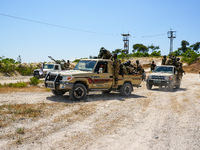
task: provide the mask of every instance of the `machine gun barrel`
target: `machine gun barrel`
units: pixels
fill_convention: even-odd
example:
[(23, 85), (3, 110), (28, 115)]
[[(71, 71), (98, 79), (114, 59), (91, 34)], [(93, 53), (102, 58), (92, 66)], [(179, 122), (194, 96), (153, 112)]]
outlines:
[(56, 63), (59, 64), (59, 62), (51, 57), (52, 56), (47, 56)]

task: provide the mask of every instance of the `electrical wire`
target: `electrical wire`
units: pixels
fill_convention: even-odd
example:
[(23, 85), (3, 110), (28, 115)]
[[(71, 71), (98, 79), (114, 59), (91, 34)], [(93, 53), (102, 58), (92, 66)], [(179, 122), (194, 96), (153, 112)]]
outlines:
[[(70, 27), (58, 25), (44, 22), (33, 20), (24, 18), (11, 15), (7, 15), (7, 14), (0, 13), (1, 16), (12, 18), (25, 21), (36, 23), (50, 26), (61, 28), (71, 30), (82, 32), (90, 33), (95, 34), (109, 35), (112, 36), (119, 36), (119, 34), (113, 34), (105, 33), (97, 32), (86, 30), (78, 29)], [(162, 34), (153, 35), (145, 36), (130, 36), (133, 38), (146, 38), (160, 36), (167, 35), (164, 33)]]

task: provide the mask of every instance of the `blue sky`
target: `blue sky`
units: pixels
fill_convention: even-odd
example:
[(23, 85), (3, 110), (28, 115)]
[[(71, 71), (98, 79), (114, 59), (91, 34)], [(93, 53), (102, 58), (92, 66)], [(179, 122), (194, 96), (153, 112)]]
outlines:
[[(16, 60), (20, 54), (23, 62), (36, 62), (51, 61), (47, 56), (51, 56), (57, 59), (73, 60), (77, 58), (82, 58), (91, 56), (97, 56), (101, 47), (104, 47), (109, 50), (112, 51), (119, 48), (123, 48), (122, 33), (131, 33), (129, 50), (132, 50), (133, 44), (140, 43), (149, 46), (152, 44), (156, 46), (160, 46), (161, 53), (164, 55), (169, 53), (170, 41), (167, 37), (167, 33), (172, 27), (172, 30), (177, 31), (177, 37), (173, 43), (173, 49), (176, 50), (180, 45), (182, 40), (186, 40), (191, 44), (193, 44), (200, 41), (200, 28), (199, 30), (200, 20), (199, 18), (200, 14), (200, 0), (194, 0), (123, 0), (62, 0), (0, 0), (0, 56), (4, 56), (7, 58), (12, 58)], [(8, 15), (40, 22), (56, 25), (58, 26), (52, 26), (23, 20), (6, 16), (4, 14)], [(162, 34), (161, 36), (151, 36), (154, 35), (159, 35)], [(57, 27), (61, 26), (66, 28)]]

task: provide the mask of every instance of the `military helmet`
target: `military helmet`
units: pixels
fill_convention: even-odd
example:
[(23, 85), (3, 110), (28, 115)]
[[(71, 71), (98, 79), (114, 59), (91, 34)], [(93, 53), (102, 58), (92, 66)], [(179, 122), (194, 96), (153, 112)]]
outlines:
[(129, 59), (127, 62), (127, 65), (130, 65), (131, 63), (131, 61)]
[(181, 58), (177, 58), (177, 61), (181, 60), (179, 59)]
[(117, 58), (117, 54), (115, 52), (113, 55), (113, 58)]
[(165, 58), (166, 58), (166, 55), (162, 56)]
[(139, 64), (139, 60), (136, 60), (136, 63)]

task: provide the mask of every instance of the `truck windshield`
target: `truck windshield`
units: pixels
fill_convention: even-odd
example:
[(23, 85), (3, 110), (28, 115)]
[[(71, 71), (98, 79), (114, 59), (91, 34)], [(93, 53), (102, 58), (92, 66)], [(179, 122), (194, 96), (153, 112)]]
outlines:
[(96, 63), (96, 61), (86, 60), (80, 60), (76, 66), (75, 66), (74, 70), (88, 71), (92, 71)]
[(44, 69), (53, 69), (54, 67), (54, 65), (52, 64), (45, 64), (44, 67)]
[(173, 67), (159, 66), (156, 67), (154, 72), (160, 72), (169, 73), (173, 73)]

